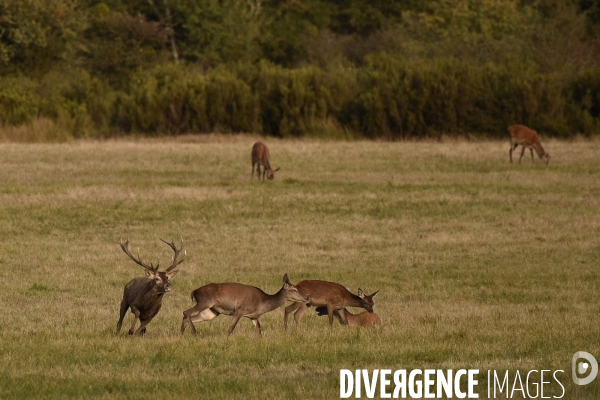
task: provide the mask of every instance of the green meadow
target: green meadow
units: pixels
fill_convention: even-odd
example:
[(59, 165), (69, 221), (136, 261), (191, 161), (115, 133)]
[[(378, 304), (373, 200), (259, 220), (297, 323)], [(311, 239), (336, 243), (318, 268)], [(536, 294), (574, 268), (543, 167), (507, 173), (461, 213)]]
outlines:
[[(571, 377), (571, 358), (576, 351), (586, 351), (600, 358), (600, 140), (543, 141), (552, 157), (548, 166), (526, 154), (521, 164), (508, 162), (509, 141), (340, 142), (268, 139), (273, 167), (281, 167), (274, 181), (251, 181), (250, 149), (257, 136), (185, 136), (174, 139), (80, 141), (58, 144), (0, 144), (0, 275), (5, 290), (0, 291), (0, 399), (232, 399), (331, 399), (340, 397), (340, 369), (479, 369), (479, 398), (487, 398), (487, 371), (509, 372), (511, 389), (516, 372), (524, 378), (530, 370), (564, 370), (557, 374), (565, 391), (547, 374), (544, 395), (573, 399), (600, 399), (600, 378), (586, 386), (575, 386)], [(227, 339), (228, 316), (197, 324), (198, 335), (180, 334), (182, 311), (191, 307), (190, 291), (209, 282), (242, 282), (275, 294), (286, 272), (293, 283), (306, 278), (340, 282), (353, 292), (381, 290), (375, 298), (375, 310), (383, 320), (383, 327), (349, 328), (330, 324), (311, 309), (302, 317), (302, 325), (283, 330), (283, 307), (261, 317), (263, 336), (258, 337), (249, 319), (241, 319), (232, 335)], [(133, 250), (138, 247), (143, 259), (168, 266), (173, 252), (158, 239), (177, 240), (183, 236), (187, 255), (144, 338), (126, 335), (134, 316), (128, 312), (121, 335), (114, 336), (124, 284), (144, 272), (119, 249), (119, 238), (129, 239)], [(515, 391), (512, 398), (523, 398), (523, 391)]]

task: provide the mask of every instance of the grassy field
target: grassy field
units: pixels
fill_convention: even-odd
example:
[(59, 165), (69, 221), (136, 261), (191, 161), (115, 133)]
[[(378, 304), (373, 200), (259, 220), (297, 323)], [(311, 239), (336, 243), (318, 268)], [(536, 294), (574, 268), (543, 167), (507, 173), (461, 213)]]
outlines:
[[(487, 398), (487, 370), (525, 374), (531, 370), (560, 370), (566, 398), (600, 399), (600, 377), (588, 386), (575, 386), (571, 378), (571, 358), (576, 351), (585, 350), (600, 359), (600, 141), (543, 142), (552, 157), (549, 167), (525, 157), (522, 164), (508, 164), (509, 142), (431, 142), (409, 143), (289, 141), (269, 140), (273, 166), (282, 166), (274, 182), (250, 181), (250, 149), (255, 137), (189, 137), (172, 140), (81, 142), (62, 144), (0, 144), (0, 224), (3, 236), (0, 248), (0, 272), (5, 289), (1, 291), (0, 390), (1, 399), (84, 398), (339, 399), (341, 369), (479, 369), (480, 398)], [(279, 290), (285, 272), (293, 283), (305, 278), (338, 281), (356, 293), (359, 287), (369, 293), (379, 290), (374, 307), (384, 322), (380, 328), (350, 329), (328, 323), (311, 309), (303, 316), (303, 326), (283, 331), (283, 308), (261, 317), (263, 336), (258, 338), (250, 321), (244, 318), (227, 340), (228, 316), (197, 325), (198, 336), (179, 335), (182, 311), (192, 306), (189, 295), (192, 289), (210, 282), (236, 281), (257, 286), (271, 294)], [(114, 336), (123, 285), (144, 272), (119, 249), (118, 240), (126, 237), (145, 259), (167, 265), (173, 252), (158, 239), (176, 239), (183, 236), (188, 254), (145, 337)], [(559, 386), (551, 384), (544, 396), (562, 394)], [(123, 326), (128, 330), (133, 317), (129, 313)]]

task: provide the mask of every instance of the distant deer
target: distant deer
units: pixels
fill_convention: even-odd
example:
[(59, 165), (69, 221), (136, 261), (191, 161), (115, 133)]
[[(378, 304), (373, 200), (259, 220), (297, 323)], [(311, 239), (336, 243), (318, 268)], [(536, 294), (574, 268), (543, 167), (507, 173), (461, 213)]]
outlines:
[(181, 248), (178, 250), (173, 242), (169, 243), (161, 239), (165, 243), (170, 246), (174, 253), (172, 264), (164, 271), (158, 271), (159, 265), (155, 267), (142, 261), (139, 255), (139, 248), (137, 258), (130, 253), (128, 240), (124, 243), (120, 240), (120, 245), (123, 251), (137, 264), (146, 269), (145, 277), (138, 277), (131, 280), (125, 287), (120, 309), (120, 316), (117, 326), (116, 335), (120, 333), (123, 320), (126, 313), (129, 308), (135, 316), (132, 327), (128, 330), (130, 335), (134, 334), (134, 330), (137, 320), (140, 320), (140, 327), (135, 331), (135, 335), (143, 335), (146, 331), (146, 326), (154, 317), (159, 311), (162, 305), (163, 295), (167, 292), (171, 291), (170, 279), (174, 277), (179, 271), (171, 271), (185, 260), (177, 260), (183, 247), (183, 238)]
[(257, 142), (253, 145), (251, 154), (252, 164), (252, 173), (251, 177), (253, 180), (255, 165), (257, 164), (256, 168), (257, 172), (257, 177), (260, 181), (261, 168), (260, 170), (261, 165), (263, 166), (262, 179), (265, 180), (265, 172), (268, 180), (273, 180), (275, 176), (273, 173), (280, 170), (280, 168), (273, 170), (270, 165), (270, 153), (268, 148), (263, 142)]
[(509, 152), (510, 162), (513, 163), (512, 155), (513, 151), (518, 145), (522, 145), (522, 151), (519, 160), (520, 164), (526, 148), (529, 148), (531, 155), (532, 161), (534, 161), (533, 150), (535, 150), (538, 155), (547, 165), (549, 161), (550, 156), (543, 148), (539, 139), (537, 132), (523, 125), (513, 125), (508, 128), (508, 131), (511, 142), (511, 147)]
[(283, 278), (283, 286), (276, 294), (270, 295), (258, 288), (238, 283), (212, 283), (195, 289), (191, 294), (192, 299), (196, 302), (195, 306), (183, 312), (183, 319), (181, 329), (182, 335), (189, 324), (193, 334), (197, 333), (193, 323), (210, 320), (221, 314), (233, 316), (228, 331), (228, 337), (232, 333), (241, 317), (246, 317), (252, 320), (258, 334), (261, 335), (261, 328), (258, 320), (260, 316), (281, 306), (289, 300), (305, 302), (309, 300), (299, 292), (295, 285), (290, 283), (286, 273)]
[[(341, 325), (345, 325), (349, 327), (372, 326), (381, 325), (381, 321), (379, 317), (376, 313), (370, 313), (366, 311), (359, 314), (352, 314), (344, 308), (343, 309), (334, 311), (334, 317), (338, 320)], [(319, 316), (328, 315), (327, 307), (323, 306), (315, 308)], [(347, 324), (344, 324), (344, 318), (347, 322)]]
[[(360, 307), (366, 309), (369, 313), (373, 313), (373, 298), (378, 291), (375, 292), (370, 295), (366, 295), (359, 287), (358, 292), (358, 296), (351, 293), (343, 286), (337, 283), (318, 280), (302, 280), (295, 285), (302, 294), (310, 299), (304, 302), (298, 301), (291, 305), (285, 308), (284, 321), (284, 326), (287, 330), (288, 315), (296, 310), (294, 318), (298, 325), (300, 318), (307, 309), (311, 306), (321, 306), (326, 307), (330, 325), (333, 325), (334, 311), (343, 309), (346, 307)], [(346, 315), (340, 313), (343, 322), (347, 325)]]

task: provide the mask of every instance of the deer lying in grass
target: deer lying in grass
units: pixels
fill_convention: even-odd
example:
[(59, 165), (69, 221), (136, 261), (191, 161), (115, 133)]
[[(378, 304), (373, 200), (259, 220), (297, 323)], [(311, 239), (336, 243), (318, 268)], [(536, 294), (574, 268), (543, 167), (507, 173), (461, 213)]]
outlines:
[[(366, 309), (369, 313), (373, 313), (373, 298), (377, 293), (377, 291), (367, 296), (359, 287), (358, 292), (358, 296), (351, 293), (343, 286), (337, 283), (318, 280), (304, 280), (297, 283), (296, 286), (300, 292), (310, 300), (302, 302), (300, 300), (285, 308), (284, 321), (284, 326), (287, 331), (287, 323), (289, 314), (297, 310), (293, 316), (298, 326), (300, 318), (310, 306), (319, 306), (326, 307), (330, 325), (333, 325), (334, 311), (343, 309), (346, 307), (360, 307)], [(347, 325), (346, 314), (340, 314), (343, 323)]]
[(194, 323), (213, 319), (221, 314), (233, 316), (228, 331), (228, 337), (232, 333), (241, 317), (246, 317), (252, 320), (258, 334), (261, 335), (261, 328), (258, 319), (261, 315), (274, 310), (289, 300), (294, 301), (308, 301), (306, 297), (301, 295), (296, 286), (290, 283), (286, 273), (283, 278), (283, 286), (276, 294), (270, 295), (258, 288), (238, 283), (212, 283), (195, 289), (191, 294), (192, 299), (196, 302), (195, 306), (183, 312), (183, 319), (181, 329), (182, 335), (189, 324), (193, 334), (197, 333)]
[(535, 150), (538, 155), (547, 165), (549, 161), (550, 156), (543, 148), (539, 139), (537, 132), (523, 125), (513, 125), (508, 128), (508, 132), (511, 140), (511, 146), (509, 153), (510, 162), (513, 163), (512, 155), (513, 151), (518, 145), (522, 145), (522, 151), (519, 160), (520, 164), (526, 148), (529, 148), (531, 155), (532, 161), (534, 161), (533, 150)]
[(151, 264), (149, 265), (142, 261), (139, 255), (139, 248), (137, 259), (129, 252), (129, 241), (124, 242), (120, 241), (120, 245), (123, 251), (136, 263), (146, 269), (146, 276), (134, 278), (125, 286), (123, 297), (120, 308), (120, 316), (117, 326), (116, 335), (120, 333), (123, 320), (126, 313), (129, 308), (135, 316), (132, 326), (129, 330), (130, 335), (134, 334), (134, 330), (137, 320), (140, 320), (140, 327), (135, 331), (135, 335), (143, 335), (146, 331), (146, 326), (160, 310), (164, 293), (171, 291), (170, 279), (174, 277), (179, 271), (171, 271), (184, 261), (184, 259), (177, 260), (183, 247), (183, 238), (181, 248), (178, 250), (173, 242), (169, 243), (161, 239), (165, 243), (170, 246), (174, 253), (172, 264), (164, 271), (158, 271), (159, 265), (155, 267)]
[(275, 176), (273, 173), (280, 170), (280, 168), (273, 170), (270, 165), (270, 153), (268, 147), (264, 143), (260, 142), (256, 142), (253, 146), (251, 151), (252, 167), (252, 172), (251, 179), (253, 179), (255, 166), (256, 164), (257, 177), (260, 181), (261, 171), (260, 167), (263, 166), (262, 179), (265, 180), (265, 172), (268, 180), (273, 180)]
[[(338, 320), (341, 325), (345, 325), (349, 327), (372, 326), (381, 325), (381, 321), (379, 317), (376, 313), (370, 313), (366, 311), (359, 314), (352, 314), (344, 308), (343, 309), (334, 311), (334, 317)], [(319, 316), (328, 315), (327, 308), (328, 307), (322, 306), (315, 308)], [(344, 320), (348, 321), (344, 324)]]

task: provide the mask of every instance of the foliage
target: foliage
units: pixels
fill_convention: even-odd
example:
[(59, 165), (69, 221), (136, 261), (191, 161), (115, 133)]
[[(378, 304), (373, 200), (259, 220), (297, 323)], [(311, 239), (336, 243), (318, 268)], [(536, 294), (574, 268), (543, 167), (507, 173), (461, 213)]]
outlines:
[(45, 71), (55, 63), (65, 59), (77, 42), (77, 36), (82, 27), (82, 23), (79, 19), (80, 15), (76, 9), (76, 2), (68, 0), (3, 0), (0, 4), (0, 74), (15, 72), (23, 72), (36, 73)]
[(353, 103), (349, 123), (357, 130), (373, 138), (381, 135), (389, 139), (436, 136), (443, 134), (487, 133), (492, 136), (503, 136), (507, 126), (518, 122), (538, 127), (543, 131), (555, 134), (563, 130), (562, 120), (565, 116), (565, 102), (561, 94), (562, 85), (554, 76), (537, 73), (531, 64), (517, 63), (474, 65), (462, 63), (455, 59), (440, 59), (427, 63), (417, 61), (408, 63), (386, 54), (368, 57), (368, 62), (361, 75), (362, 82), (361, 86), (365, 88)]
[(165, 49), (168, 42), (170, 31), (156, 22), (148, 21), (140, 15), (130, 15), (111, 11), (106, 7), (97, 6), (90, 24), (84, 33), (87, 45), (79, 47), (79, 56), (83, 65), (92, 74), (104, 77), (115, 87), (125, 87), (135, 72), (140, 69), (147, 69), (161, 62), (168, 60), (168, 54)]
[(330, 118), (335, 118), (342, 109), (345, 103), (352, 98), (348, 96), (347, 89), (354, 82), (343, 79), (348, 78), (348, 74), (338, 73), (342, 71), (326, 71), (313, 67), (309, 67), (289, 70), (263, 62), (259, 68), (257, 80), (254, 87), (260, 98), (260, 107), (264, 133), (282, 137), (295, 136), (302, 136), (315, 129), (317, 124)]
[(137, 74), (132, 80), (132, 84), (129, 94), (124, 94), (119, 97), (115, 119), (116, 123), (122, 130), (151, 133), (164, 132), (173, 134), (193, 131), (198, 132), (250, 132), (260, 130), (256, 97), (248, 85), (225, 70), (218, 69), (206, 75), (195, 70), (171, 65), (167, 65)]
[(358, 136), (390, 139), (469, 134), (502, 135), (509, 123), (524, 123), (550, 135), (597, 134), (600, 120), (595, 103), (599, 88), (592, 76), (600, 74), (600, 41), (593, 2), (466, 0), (388, 1), (290, 0), (28, 0), (0, 2), (0, 79), (7, 84), (0, 88), (0, 122), (8, 127), (31, 123), (37, 118), (49, 118), (67, 127), (73, 137), (133, 132), (156, 135), (195, 132), (255, 132), (277, 136)]
[(37, 88), (38, 84), (32, 80), (21, 77), (1, 77), (0, 82), (0, 123), (8, 125), (18, 125), (30, 122), (33, 117), (38, 114), (39, 106), (36, 101), (34, 94), (35, 89)]
[(261, 33), (262, 16), (260, 7), (261, 1), (223, 0), (200, 0), (183, 2), (181, 10), (187, 16), (182, 25), (186, 35), (185, 51), (184, 56), (190, 60), (213, 66), (223, 62), (238, 61), (249, 63), (254, 62), (260, 58), (259, 45), (258, 41)]

